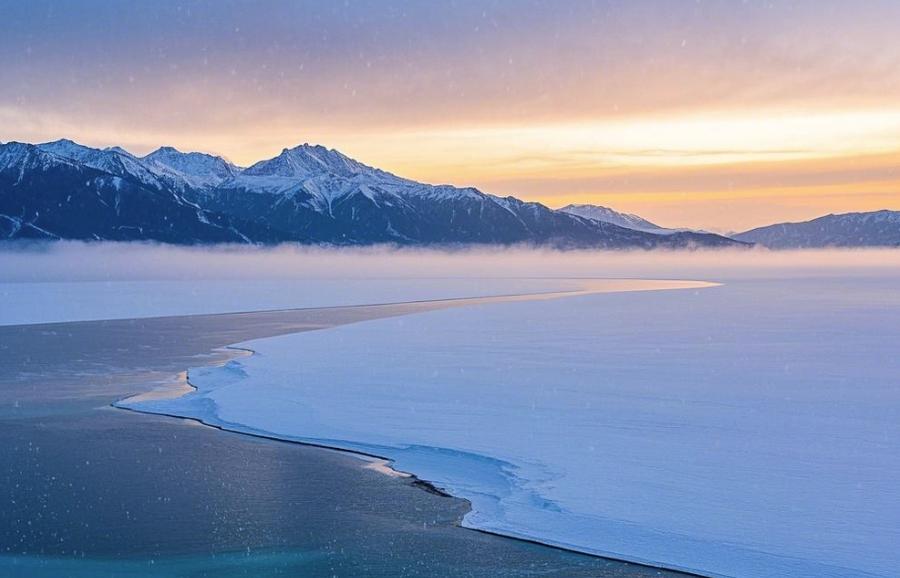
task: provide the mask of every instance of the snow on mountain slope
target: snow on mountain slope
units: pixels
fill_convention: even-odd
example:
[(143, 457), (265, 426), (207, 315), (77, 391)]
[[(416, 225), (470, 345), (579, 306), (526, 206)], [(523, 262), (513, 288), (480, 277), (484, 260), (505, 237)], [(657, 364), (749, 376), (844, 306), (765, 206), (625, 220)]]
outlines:
[(63, 164), (75, 167), (75, 162), (43, 150), (32, 144), (13, 142), (9, 142), (4, 145), (0, 145), (0, 171), (17, 170), (21, 173), (31, 170), (36, 170), (58, 164)]
[[(330, 216), (335, 215), (335, 205), (338, 201), (355, 202), (353, 197), (379, 208), (405, 206), (409, 199), (443, 202), (458, 200), (494, 204), (511, 213), (509, 201), (482, 192), (472, 187), (461, 188), (448, 185), (430, 185), (402, 178), (385, 171), (363, 164), (335, 150), (318, 145), (305, 144), (291, 149), (285, 149), (277, 157), (254, 164), (220, 186), (224, 189), (279, 195), (297, 205), (307, 207)], [(405, 237), (398, 232), (397, 237)]]
[[(241, 230), (262, 232), (263, 238), (239, 236), (242, 241), (324, 243), (351, 245), (382, 243), (417, 244), (537, 244), (561, 247), (628, 248), (730, 246), (741, 244), (715, 235), (690, 233), (653, 234), (550, 209), (539, 203), (491, 195), (474, 188), (419, 183), (358, 162), (333, 149), (304, 144), (242, 170), (218, 157), (199, 153), (183, 153), (166, 146), (140, 159), (120, 148), (94, 149), (65, 139), (37, 146), (45, 153), (74, 162), (108, 176), (95, 182), (95, 187), (121, 189), (126, 182), (170, 198), (190, 209), (201, 223), (209, 225), (215, 213), (229, 216), (229, 223), (240, 223)], [(61, 208), (72, 213), (72, 220), (90, 221), (89, 215), (74, 214), (87, 208), (66, 206)], [(177, 239), (177, 231), (166, 229), (166, 239)], [(41, 191), (41, 180), (37, 174), (31, 185)], [(203, 242), (192, 234), (184, 242)]]
[(223, 184), (223, 188), (265, 193), (296, 196), (299, 192), (311, 197), (310, 206), (322, 212), (330, 212), (331, 205), (336, 199), (351, 195), (360, 190), (369, 198), (393, 193), (386, 190), (378, 190), (381, 185), (390, 185), (403, 188), (418, 184), (366, 165), (348, 157), (333, 149), (328, 149), (320, 145), (304, 144), (291, 149), (285, 149), (276, 157), (258, 162)]
[(317, 145), (303, 144), (291, 149), (286, 148), (277, 156), (271, 159), (261, 161), (246, 169), (243, 174), (249, 176), (273, 176), (299, 178), (306, 178), (323, 173), (327, 173), (347, 178), (357, 175), (365, 175), (378, 180), (403, 180), (384, 171), (370, 167), (346, 156), (336, 150)]
[(0, 237), (12, 239), (71, 239), (129, 241), (152, 240), (179, 244), (277, 242), (288, 238), (284, 233), (273, 231), (265, 224), (208, 210), (185, 199), (143, 168), (140, 160), (123, 153), (93, 149), (66, 140), (42, 145), (9, 143), (0, 147)]
[(674, 232), (677, 230), (661, 227), (635, 214), (622, 213), (607, 207), (589, 204), (570, 204), (557, 210), (559, 211), (602, 222), (614, 224), (626, 228), (653, 233), (664, 234)]
[(162, 147), (140, 159), (148, 166), (164, 177), (170, 179), (176, 183), (180, 181), (186, 185), (197, 189), (212, 188), (233, 177), (240, 173), (240, 169), (221, 157), (195, 152), (184, 153), (172, 147)]
[(112, 146), (104, 149), (102, 150), (107, 151), (115, 152), (126, 155), (134, 157), (136, 155), (134, 155), (120, 146)]
[(103, 150), (84, 146), (67, 139), (63, 139), (37, 145), (40, 149), (71, 160), (76, 161), (86, 166), (93, 168), (121, 177), (131, 179), (141, 184), (161, 190), (166, 189), (166, 182), (162, 179), (160, 174), (147, 167), (138, 159), (128, 153), (124, 153), (112, 148)]
[(239, 169), (222, 158), (202, 153), (183, 153), (172, 147), (162, 147), (146, 156), (141, 158), (135, 156), (120, 147), (111, 147), (100, 149), (84, 146), (67, 139), (62, 139), (37, 145), (43, 150), (117, 176), (131, 179), (159, 190), (170, 190), (180, 194), (191, 189), (212, 188), (233, 177), (239, 173)]

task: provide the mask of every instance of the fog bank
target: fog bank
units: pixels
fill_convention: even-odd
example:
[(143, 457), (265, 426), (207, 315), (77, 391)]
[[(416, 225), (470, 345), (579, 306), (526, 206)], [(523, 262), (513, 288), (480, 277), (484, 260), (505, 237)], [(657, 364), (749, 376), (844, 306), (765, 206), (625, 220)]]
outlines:
[(386, 279), (418, 278), (587, 277), (696, 278), (706, 280), (726, 280), (733, 276), (746, 277), (819, 276), (840, 270), (842, 274), (882, 274), (887, 270), (900, 271), (900, 250), (884, 249), (783, 251), (751, 250), (667, 251), (560, 251), (536, 249), (509, 249), (477, 248), (454, 251), (384, 248), (329, 249), (291, 246), (269, 248), (247, 247), (187, 247), (147, 244), (58, 242), (38, 245), (0, 244), (0, 282), (171, 280)]

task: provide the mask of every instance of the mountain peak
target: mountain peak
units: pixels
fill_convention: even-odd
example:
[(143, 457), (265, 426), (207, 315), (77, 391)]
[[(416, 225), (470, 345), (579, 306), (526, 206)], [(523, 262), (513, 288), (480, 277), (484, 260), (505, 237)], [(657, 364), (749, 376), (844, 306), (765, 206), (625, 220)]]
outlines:
[(382, 172), (359, 162), (334, 149), (329, 149), (321, 145), (313, 145), (305, 143), (292, 148), (286, 148), (277, 156), (271, 159), (259, 162), (246, 169), (243, 174), (250, 176), (270, 176), (300, 178), (307, 178), (323, 174), (329, 174), (347, 178), (361, 174), (383, 174)]
[(95, 151), (97, 150), (75, 142), (69, 139), (65, 138), (35, 145), (42, 150), (66, 157), (72, 157), (83, 154), (88, 151)]
[[(286, 242), (349, 244), (398, 243), (402, 244), (523, 243), (563, 247), (637, 248), (699, 246), (743, 246), (735, 241), (710, 235), (658, 235), (611, 226), (510, 197), (503, 199), (468, 188), (424, 184), (401, 178), (359, 162), (334, 149), (307, 143), (284, 150), (277, 156), (242, 171), (220, 157), (197, 152), (182, 153), (172, 147), (162, 147), (144, 157), (130, 156), (113, 149), (99, 150), (64, 140), (42, 145), (9, 144), (0, 146), (0, 194), (9, 191), (26, 202), (14, 214), (40, 214), (48, 235), (61, 238), (132, 240), (160, 240), (179, 243), (218, 242)], [(117, 206), (136, 210), (113, 211), (108, 201), (115, 194)]]
[(34, 145), (29, 143), (25, 143), (17, 141), (9, 141), (4, 144), (0, 144), (0, 150), (11, 151), (21, 151), (33, 149), (38, 148)]
[(571, 204), (557, 210), (562, 212), (601, 222), (609, 223), (630, 229), (653, 233), (657, 233), (670, 232), (671, 230), (661, 227), (637, 215), (619, 212), (604, 206), (589, 204)]
[(126, 155), (130, 157), (133, 157), (132, 153), (119, 146), (111, 146), (102, 150), (105, 152), (111, 152), (119, 154)]
[(180, 151), (174, 147), (170, 146), (162, 146), (157, 149), (151, 153), (147, 155), (147, 157), (165, 155), (170, 155), (185, 154)]
[(72, 164), (66, 156), (53, 153), (33, 144), (14, 141), (10, 141), (4, 144), (0, 144), (0, 171), (15, 167), (23, 168), (27, 165), (34, 166), (48, 166), (61, 163), (66, 164)]
[(67, 138), (35, 145), (40, 149), (63, 157), (81, 161), (91, 158), (95, 159), (104, 157), (113, 158), (117, 155), (123, 155), (133, 159), (133, 155), (124, 149), (118, 146), (112, 146), (101, 149), (83, 145)]
[(323, 145), (317, 144), (311, 144), (307, 142), (303, 143), (292, 148), (287, 148), (287, 147), (282, 150), (282, 153), (293, 151), (308, 151), (327, 152), (330, 150), (334, 152), (339, 152), (334, 149), (329, 149)]
[(221, 157), (197, 152), (182, 152), (172, 146), (164, 146), (143, 157), (142, 161), (148, 166), (162, 174), (164, 178), (171, 179), (194, 188), (211, 188), (234, 176), (239, 173), (239, 169)]
[(361, 164), (335, 149), (330, 149), (322, 145), (316, 144), (303, 143), (292, 148), (284, 148), (281, 154), (285, 154), (293, 156), (306, 156), (315, 158), (323, 161), (339, 159), (349, 161), (357, 164)]
[(0, 171), (19, 162), (26, 155), (37, 148), (33, 145), (15, 141), (11, 141), (5, 144), (0, 144)]

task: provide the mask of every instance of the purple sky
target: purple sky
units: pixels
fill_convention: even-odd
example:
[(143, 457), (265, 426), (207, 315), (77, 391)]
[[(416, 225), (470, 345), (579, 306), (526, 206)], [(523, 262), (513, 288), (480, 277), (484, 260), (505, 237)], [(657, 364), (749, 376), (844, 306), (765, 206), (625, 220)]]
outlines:
[(39, 141), (67, 137), (92, 145), (120, 144), (140, 154), (163, 144), (220, 153), (244, 165), (304, 141), (337, 148), (368, 163), (421, 180), (473, 184), (488, 191), (539, 200), (553, 206), (572, 201), (605, 203), (674, 225), (742, 227), (785, 218), (806, 218), (828, 211), (900, 207), (897, 169), (900, 143), (900, 2), (770, 1), (686, 1), (534, 2), (526, 1), (216, 2), (0, 1), (0, 140)]

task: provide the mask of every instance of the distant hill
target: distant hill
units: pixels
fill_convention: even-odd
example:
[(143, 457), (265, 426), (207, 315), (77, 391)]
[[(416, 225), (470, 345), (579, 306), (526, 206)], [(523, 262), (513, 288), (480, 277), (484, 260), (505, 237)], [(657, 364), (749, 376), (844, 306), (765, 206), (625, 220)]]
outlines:
[(900, 247), (900, 211), (879, 210), (874, 212), (831, 214), (808, 221), (795, 223), (783, 223), (758, 228), (734, 235), (735, 239), (776, 249), (841, 247)]
[(663, 235), (548, 208), (542, 204), (486, 194), (474, 188), (422, 184), (358, 162), (333, 149), (305, 144), (283, 151), (277, 156), (242, 169), (217, 156), (163, 147), (141, 158), (119, 147), (95, 149), (65, 139), (43, 144), (7, 143), (0, 146), (0, 239), (151, 240), (177, 244), (234, 243), (270, 244), (284, 242), (343, 245), (396, 244), (402, 245), (527, 244), (565, 248), (657, 248), (745, 246), (720, 235), (686, 232)]
[(560, 211), (590, 219), (635, 230), (658, 234), (667, 234), (680, 232), (680, 230), (664, 228), (634, 214), (622, 213), (607, 207), (590, 204), (570, 204), (559, 209)]

